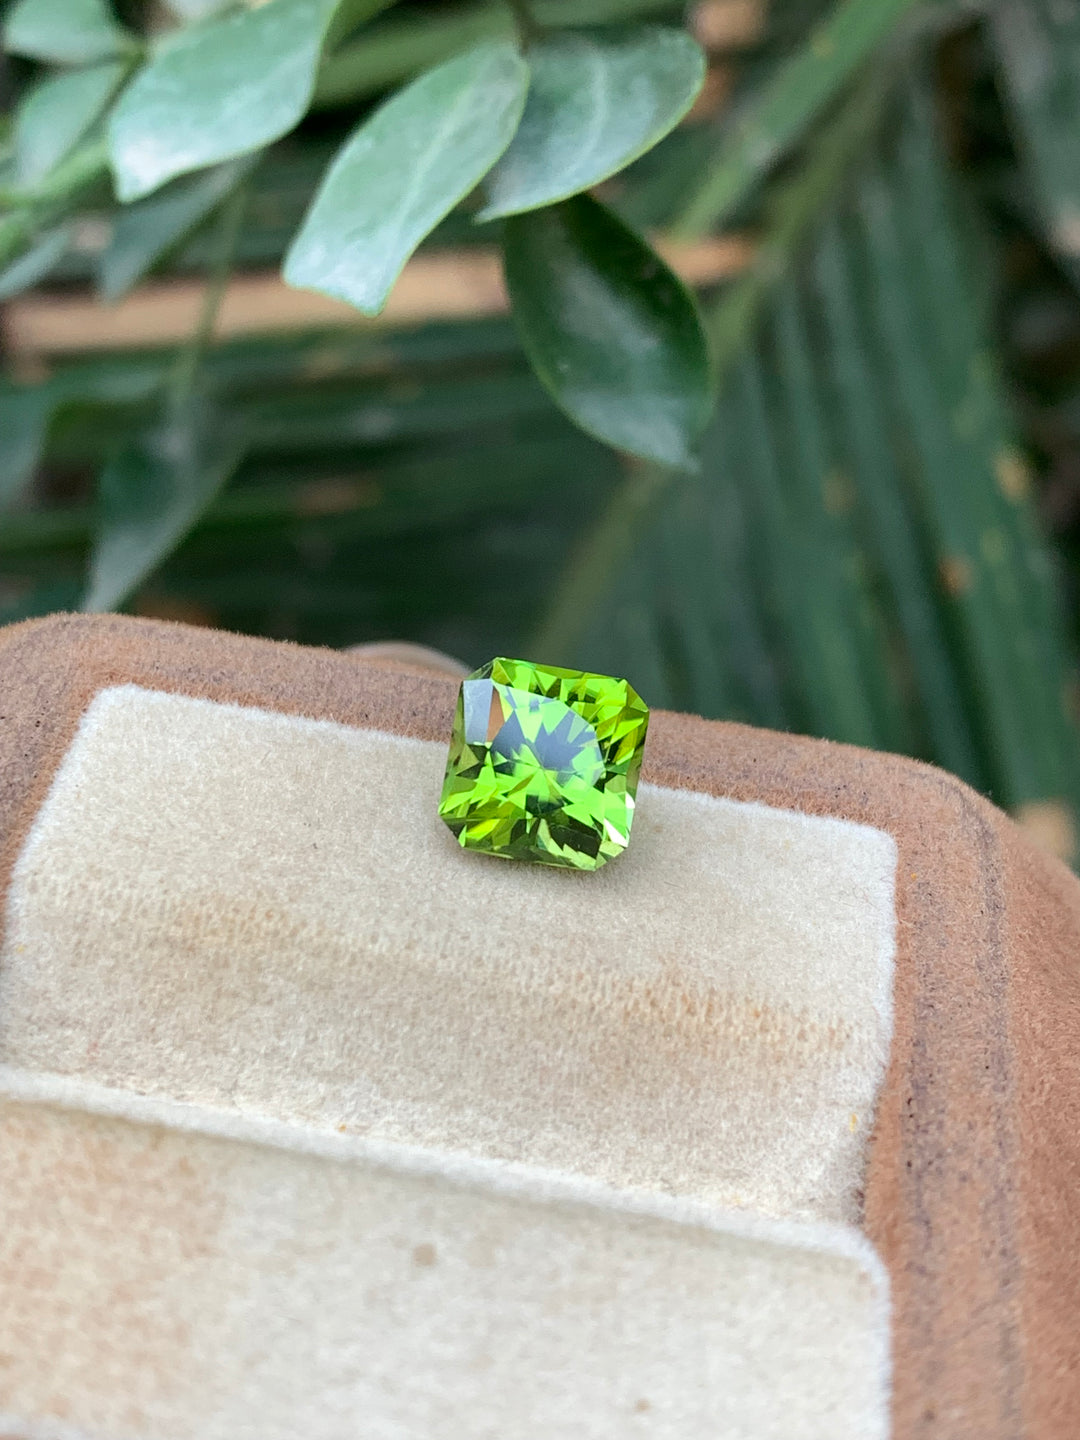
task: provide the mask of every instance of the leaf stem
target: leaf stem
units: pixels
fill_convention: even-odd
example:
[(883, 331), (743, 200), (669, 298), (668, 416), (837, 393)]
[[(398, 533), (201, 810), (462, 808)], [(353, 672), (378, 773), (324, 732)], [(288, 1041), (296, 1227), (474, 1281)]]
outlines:
[(507, 0), (508, 5), (514, 17), (521, 49), (525, 49), (539, 37), (539, 27), (529, 5), (529, 0)]
[(602, 599), (631, 552), (643, 524), (666, 493), (679, 472), (653, 463), (634, 461), (624, 479), (617, 486), (601, 516), (583, 538), (568, 564), (550, 607), (534, 635), (529, 652), (550, 663), (567, 663), (574, 659), (573, 650), (597, 603)]
[(196, 329), (180, 351), (168, 381), (167, 399), (169, 411), (175, 416), (186, 407), (191, 398), (201, 362), (211, 342), (219, 310), (231, 272), (249, 192), (247, 181), (238, 185), (222, 206), (219, 216), (215, 246), (211, 257), (207, 285)]
[(5, 191), (0, 197), (0, 205), (13, 207), (0, 218), (0, 269), (15, 261), (33, 244), (36, 235), (41, 231), (67, 218), (87, 191), (108, 174), (107, 149), (103, 141), (92, 140), (80, 146), (66, 159), (32, 192), (17, 190)]
[(16, 262), (30, 246), (34, 231), (32, 218), (26, 210), (18, 210), (0, 217), (0, 271), (5, 269)]

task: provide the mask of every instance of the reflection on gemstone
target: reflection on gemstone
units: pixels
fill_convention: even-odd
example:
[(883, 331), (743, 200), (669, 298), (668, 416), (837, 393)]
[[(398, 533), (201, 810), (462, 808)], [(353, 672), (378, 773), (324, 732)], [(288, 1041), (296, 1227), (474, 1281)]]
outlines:
[(481, 668), (462, 682), (439, 813), (464, 847), (501, 856), (581, 869), (595, 869), (622, 851), (628, 843), (649, 711), (626, 680), (499, 658)]

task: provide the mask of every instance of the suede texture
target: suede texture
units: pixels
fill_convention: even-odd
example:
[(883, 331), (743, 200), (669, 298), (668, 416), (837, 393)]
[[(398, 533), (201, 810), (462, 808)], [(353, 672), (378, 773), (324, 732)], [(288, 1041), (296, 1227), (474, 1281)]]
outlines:
[(896, 846), (884, 831), (642, 783), (631, 851), (596, 874), (576, 874), (463, 853), (434, 812), (447, 756), (445, 744), (121, 685), (93, 699), (13, 873), (0, 959), (0, 1063), (302, 1124), (545, 1168), (627, 1189), (692, 1198), (777, 1216), (849, 1223), (858, 1216), (866, 1141), (890, 1048)]
[[(1014, 1440), (1072, 1440), (1080, 1407), (1080, 1205), (1080, 884), (1062, 865), (1036, 850), (1007, 818), (950, 776), (907, 760), (673, 714), (655, 713), (643, 775), (653, 784), (858, 822), (889, 832), (898, 844), (898, 929), (891, 1056), (868, 1152), (861, 1224), (890, 1272), (893, 1306), (893, 1434), (900, 1440)], [(6, 880), (86, 708), (101, 689), (128, 684), (433, 740), (447, 736), (456, 688), (452, 680), (406, 666), (122, 617), (58, 617), (0, 631), (0, 871)]]

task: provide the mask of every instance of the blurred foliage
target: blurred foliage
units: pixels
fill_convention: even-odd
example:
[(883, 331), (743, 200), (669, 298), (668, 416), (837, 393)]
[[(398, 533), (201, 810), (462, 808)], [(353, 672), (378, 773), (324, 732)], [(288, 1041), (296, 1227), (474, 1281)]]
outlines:
[[(257, 10), (173, 0), (195, 36), (307, 6), (320, 37), (276, 87), (274, 124), (233, 150), (212, 135), (188, 167), (174, 164), (187, 139), (139, 150), (138, 86), (161, 55), (166, 12), (129, 0), (112, 11), (82, 0), (82, 50), (61, 55), (24, 35), (39, 0), (9, 6), (0, 202), (0, 297), (61, 307), (93, 293), (139, 305), (139, 283), (208, 277), (201, 321), (179, 347), (30, 346), (10, 311), (0, 397), (0, 620), (83, 606), (132, 610), (332, 646), (396, 636), (436, 645), (472, 662), (515, 653), (627, 675), (649, 702), (908, 753), (940, 763), (1032, 820), (1065, 852), (1080, 798), (1076, 670), (1080, 471), (1080, 8), (1061, 0), (778, 0), (756, 19), (750, 0), (713, 0), (689, 12), (664, 0), (461, 0), (439, 5), (274, 0)], [(279, 268), (304, 225), (303, 284), (331, 239), (356, 229), (362, 246), (395, 204), (430, 253), (472, 255), (504, 236), (520, 337), (510, 317), (343, 324), (214, 340), (215, 315), (231, 278)], [(631, 67), (646, 35), (686, 25), (712, 52), (702, 103), (674, 130), (662, 120), (594, 147), (560, 146), (553, 123), (579, 102), (595, 45)], [(628, 228), (690, 241), (723, 232), (751, 237), (749, 263), (698, 297), (718, 396), (694, 462), (637, 437), (693, 433), (701, 374), (688, 319), (656, 290), (635, 291), (642, 243)], [(503, 57), (519, 36), (543, 47), (521, 131), (485, 189), (456, 208), (504, 140), (494, 102), (483, 156), (436, 149), (420, 83), (449, 84), (466, 107), (492, 82), (507, 105), (517, 72)], [(441, 197), (419, 208), (401, 165), (318, 191), (332, 161), (339, 178), (370, 118), (390, 113), (440, 177)], [(479, 226), (477, 211), (512, 212), (515, 196), (548, 207)], [(666, 114), (677, 119), (691, 94), (677, 77)], [(379, 194), (383, 209), (353, 213), (352, 194)], [(462, 53), (481, 57), (443, 81), (436, 72)], [(589, 316), (617, 314), (617, 324), (576, 323), (573, 296)], [(341, 276), (317, 287), (368, 302)], [(605, 69), (614, 108), (631, 84)]]

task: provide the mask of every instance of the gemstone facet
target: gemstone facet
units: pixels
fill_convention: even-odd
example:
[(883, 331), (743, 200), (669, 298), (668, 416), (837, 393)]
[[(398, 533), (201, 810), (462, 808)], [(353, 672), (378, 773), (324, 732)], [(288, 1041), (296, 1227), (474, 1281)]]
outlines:
[(648, 709), (626, 680), (498, 657), (465, 678), (459, 695), (439, 813), (463, 847), (503, 857), (593, 871), (627, 848), (648, 721)]

